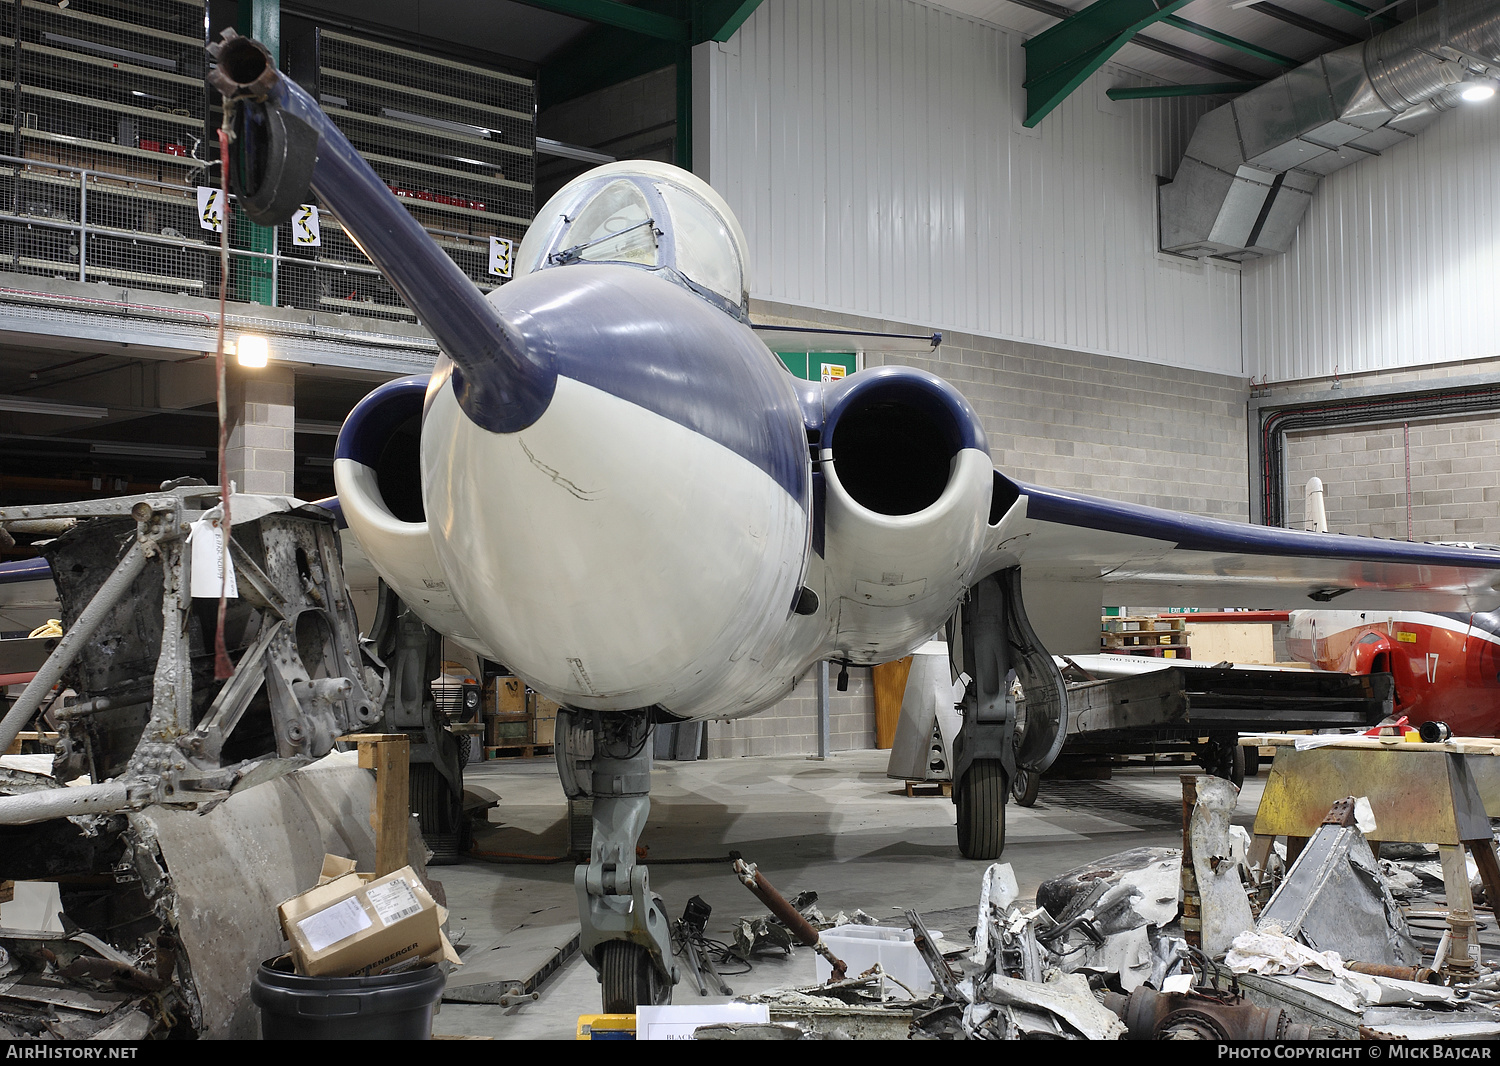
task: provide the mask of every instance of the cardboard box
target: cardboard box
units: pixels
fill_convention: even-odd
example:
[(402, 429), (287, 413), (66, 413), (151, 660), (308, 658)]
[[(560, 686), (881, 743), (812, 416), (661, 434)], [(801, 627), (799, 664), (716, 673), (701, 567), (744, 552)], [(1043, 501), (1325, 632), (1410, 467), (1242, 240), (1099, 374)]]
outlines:
[(282, 903), (277, 910), (283, 933), (289, 943), (297, 973), (309, 976), (352, 976), (374, 974), (411, 960), (460, 962), (440, 927), (447, 917), (409, 866), (382, 877), (354, 872), (354, 860), (326, 855), (318, 886)]

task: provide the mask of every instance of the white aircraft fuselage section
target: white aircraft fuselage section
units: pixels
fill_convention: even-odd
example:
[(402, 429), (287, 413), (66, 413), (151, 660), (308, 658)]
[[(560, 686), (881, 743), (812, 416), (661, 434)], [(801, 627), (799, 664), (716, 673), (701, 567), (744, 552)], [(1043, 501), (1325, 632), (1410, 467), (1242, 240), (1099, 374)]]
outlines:
[[(750, 714), (783, 697), (808, 666), (825, 657), (870, 664), (898, 657), (923, 642), (950, 616), (980, 554), (993, 469), (974, 413), (952, 387), (921, 371), (881, 367), (831, 387), (796, 380), (743, 321), (740, 228), (717, 195), (694, 177), (661, 164), (630, 163), (601, 168), (564, 189), (541, 213), (516, 260), (533, 271), (492, 292), (487, 300), (529, 353), (556, 370), (549, 400), (523, 429), (488, 425), (484, 397), (506, 399), (503, 380), (485, 380), (486, 366), (441, 358), (428, 382), (389, 385), (351, 414), (334, 468), (344, 515), (382, 577), (428, 622), (565, 705), (594, 711), (658, 707), (686, 719)], [(925, 408), (928, 421), (963, 425), (932, 430), (935, 474), (918, 499), (889, 501), (861, 451), (838, 452), (836, 424), (843, 414), (851, 439), (878, 436), (881, 413), (910, 402)], [(420, 416), (421, 517), (396, 518), (381, 495), (380, 455), (397, 426)], [(680, 262), (709, 279), (708, 288), (673, 266)], [(838, 473), (841, 457), (856, 481), (852, 492)], [(673, 230), (667, 215), (692, 224)], [(856, 497), (879, 498), (874, 510)]]

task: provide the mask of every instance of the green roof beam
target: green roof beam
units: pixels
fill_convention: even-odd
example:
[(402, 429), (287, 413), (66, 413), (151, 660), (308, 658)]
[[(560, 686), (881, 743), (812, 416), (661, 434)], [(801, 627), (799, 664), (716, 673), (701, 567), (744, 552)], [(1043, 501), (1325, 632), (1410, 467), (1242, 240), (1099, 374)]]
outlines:
[(1251, 81), (1247, 82), (1232, 82), (1111, 88), (1106, 93), (1109, 99), (1116, 101), (1214, 95), (1237, 95), (1258, 87), (1264, 83)]
[(1399, 20), (1387, 15), (1382, 14), (1376, 15), (1372, 9), (1352, 0), (1323, 0), (1327, 3), (1349, 13), (1357, 15), (1362, 18), (1368, 19), (1372, 16), (1377, 20), (1387, 24), (1387, 27), (1393, 27), (1399, 24)]
[(1287, 57), (1232, 36), (1174, 15), (1161, 20), (1166, 24), (1270, 63), (1290, 68), (1300, 66), (1302, 61)]
[(1093, 4), (1025, 42), (1028, 79), (1043, 76), (1111, 43), (1123, 34), (1136, 32), (1185, 6), (1190, 0), (1096, 0)]
[(1133, 85), (1123, 88), (1111, 88), (1103, 92), (1113, 100), (1158, 100), (1171, 96), (1237, 96), (1267, 83), (1262, 81), (1215, 81), (1200, 85)]
[(602, 25), (638, 33), (649, 37), (681, 44), (690, 43), (692, 36), (689, 21), (612, 0), (518, 0), (526, 5)]
[(1090, 6), (1025, 42), (1027, 61), (1026, 75), (1027, 111), (1024, 126), (1033, 127), (1104, 64), (1138, 32), (1168, 17), (1191, 0), (1097, 0)]
[(712, 41), (726, 43), (760, 5), (763, 0), (693, 0), (692, 17), (692, 39), (695, 44)]

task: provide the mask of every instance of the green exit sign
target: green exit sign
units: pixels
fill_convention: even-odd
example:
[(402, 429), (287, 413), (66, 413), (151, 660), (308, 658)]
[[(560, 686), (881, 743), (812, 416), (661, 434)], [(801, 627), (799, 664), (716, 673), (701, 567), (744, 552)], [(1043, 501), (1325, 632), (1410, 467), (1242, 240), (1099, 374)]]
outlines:
[(856, 373), (856, 354), (852, 352), (783, 352), (777, 351), (777, 355), (794, 376), (811, 381), (824, 381), (837, 380)]

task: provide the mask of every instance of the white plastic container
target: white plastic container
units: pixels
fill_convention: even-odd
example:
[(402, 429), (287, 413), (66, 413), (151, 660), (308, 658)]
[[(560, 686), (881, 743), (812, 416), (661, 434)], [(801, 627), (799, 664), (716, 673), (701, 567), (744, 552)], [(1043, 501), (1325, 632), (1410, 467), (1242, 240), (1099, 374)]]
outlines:
[[(921, 996), (936, 989), (931, 972), (915, 946), (913, 932), (909, 929), (860, 925), (844, 925), (824, 931), (821, 936), (831, 952), (846, 964), (848, 978), (855, 978), (878, 963), (887, 980), (883, 979), (882, 992), (905, 996), (907, 990), (914, 996)], [(830, 978), (832, 966), (819, 954), (814, 959), (817, 982), (823, 983)], [(931, 932), (934, 941), (941, 937), (941, 933)]]

